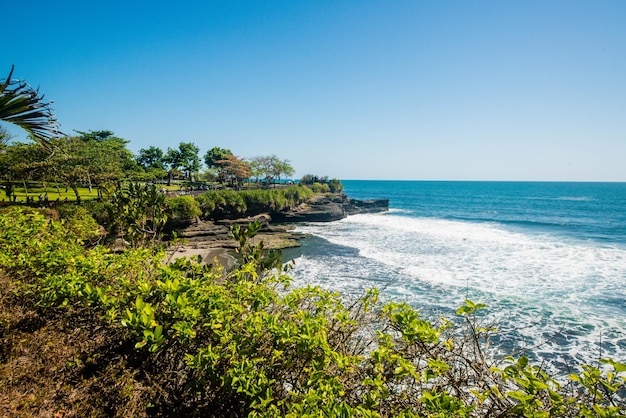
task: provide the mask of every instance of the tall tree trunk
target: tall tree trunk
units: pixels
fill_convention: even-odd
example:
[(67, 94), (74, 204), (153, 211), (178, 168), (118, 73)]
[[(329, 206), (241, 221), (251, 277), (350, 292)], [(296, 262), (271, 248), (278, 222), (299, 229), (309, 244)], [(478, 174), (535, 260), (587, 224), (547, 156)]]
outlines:
[(81, 199), (80, 196), (78, 189), (79, 188), (75, 185), (72, 185), (71, 187), (74, 192), (76, 197), (76, 201), (79, 203)]
[(9, 201), (11, 201), (11, 198), (14, 193), (14, 191), (13, 184), (9, 181), (7, 180), (5, 184), (5, 194)]
[(88, 184), (89, 192), (92, 193), (92, 186), (91, 179), (89, 173), (90, 172), (87, 172)]
[(26, 197), (28, 199), (29, 196), (28, 191), (25, 180), (23, 178), (22, 182), (23, 180), (23, 185)]

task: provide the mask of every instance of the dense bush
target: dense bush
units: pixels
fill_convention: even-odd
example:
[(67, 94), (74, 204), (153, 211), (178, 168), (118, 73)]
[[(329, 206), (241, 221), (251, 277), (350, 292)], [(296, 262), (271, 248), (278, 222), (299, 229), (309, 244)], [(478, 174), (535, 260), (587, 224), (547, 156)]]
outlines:
[[(0, 303), (20, 304), (42, 313), (41, 319), (64, 318), (68, 337), (53, 341), (38, 356), (56, 355), (53, 374), (45, 366), (16, 379), (14, 369), (25, 361), (14, 354), (15, 345), (4, 345), (0, 374), (0, 400), (8, 393), (24, 393), (46, 384), (57, 411), (74, 416), (261, 416), (466, 417), (569, 416), (608, 417), (626, 414), (624, 399), (617, 394), (625, 379), (626, 365), (604, 359), (604, 367), (585, 366), (567, 382), (557, 382), (523, 357), (497, 362), (486, 351), (493, 329), (480, 323), (485, 306), (467, 300), (453, 319), (434, 322), (421, 318), (418, 311), (402, 303), (380, 303), (377, 290), (369, 290), (360, 300), (345, 302), (339, 294), (312, 287), (288, 290), (290, 279), (277, 254), (264, 252), (262, 243), (252, 246), (248, 242), (261, 225), (233, 229), (233, 236), (240, 244), (243, 264), (229, 273), (181, 258), (172, 264), (163, 264), (164, 253), (138, 248), (115, 255), (103, 248), (85, 249), (77, 235), (58, 222), (48, 220), (41, 215), (14, 209), (0, 215), (0, 275), (12, 278), (14, 290), (0, 298)], [(18, 401), (7, 401), (17, 409), (0, 409), (0, 414), (45, 415), (51, 399), (27, 398)], [(22, 321), (8, 321), (0, 328), (5, 335), (26, 329)], [(87, 340), (68, 355), (64, 347), (73, 335)], [(38, 374), (50, 376), (49, 381), (38, 380)]]
[(197, 197), (199, 203), (204, 217), (209, 218), (234, 218), (244, 216), (253, 216), (265, 212), (278, 212), (292, 208), (309, 199), (313, 196), (313, 191), (306, 187), (294, 186), (278, 189), (248, 190), (241, 191), (225, 190), (211, 191), (204, 193)]
[(343, 190), (343, 185), (339, 179), (335, 178), (328, 180), (328, 177), (324, 176), (320, 176), (308, 174), (301, 178), (300, 183), (309, 187), (313, 189), (317, 193), (325, 193), (329, 192), (334, 193), (341, 193)]
[(188, 220), (193, 219), (201, 215), (202, 213), (199, 202), (191, 196), (180, 196), (166, 199), (166, 204), (168, 208), (168, 213), (174, 220)]
[(329, 181), (329, 184), (330, 192), (335, 193), (341, 193), (343, 190), (343, 185), (339, 179), (334, 178)]
[(83, 206), (71, 204), (73, 205), (61, 205), (57, 207), (60, 219), (66, 222), (67, 228), (77, 235), (78, 238), (92, 244), (97, 242), (101, 238), (100, 229), (100, 225), (96, 221), (92, 215), (92, 212)]
[(132, 246), (139, 246), (158, 243), (161, 237), (163, 227), (168, 219), (165, 202), (165, 195), (154, 185), (135, 183), (128, 183), (124, 188), (120, 184), (111, 195), (109, 208), (110, 229), (121, 236), (125, 240), (129, 240)]
[(107, 229), (110, 225), (114, 224), (114, 220), (110, 219), (111, 213), (111, 203), (107, 201), (93, 200), (87, 200), (89, 201), (84, 201), (80, 204), (87, 209), (98, 224), (103, 226)]
[(242, 196), (241, 192), (230, 190), (216, 190), (212, 191), (209, 191), (200, 195), (196, 198), (198, 201), (204, 217), (209, 218), (234, 218), (245, 214), (247, 207), (246, 203)]
[(312, 192), (317, 193), (327, 193), (331, 191), (328, 183), (322, 183), (316, 182), (311, 185)]

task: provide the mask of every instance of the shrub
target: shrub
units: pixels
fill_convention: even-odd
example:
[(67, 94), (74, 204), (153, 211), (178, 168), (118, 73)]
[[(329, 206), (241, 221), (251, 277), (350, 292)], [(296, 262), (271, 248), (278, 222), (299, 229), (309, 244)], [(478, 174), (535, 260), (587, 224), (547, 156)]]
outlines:
[[(242, 264), (229, 273), (185, 259), (163, 265), (163, 252), (137, 248), (116, 255), (102, 248), (87, 249), (64, 224), (48, 220), (40, 214), (15, 210), (0, 214), (0, 269), (22, 285), (16, 287), (23, 304), (37, 308), (45, 319), (66, 315), (67, 336), (82, 335), (103, 342), (99, 345), (84, 344), (84, 350), (58, 362), (48, 384), (56, 389), (54, 399), (23, 399), (22, 410), (52, 403), (72, 416), (100, 415), (215, 416), (316, 416), (413, 417), (624, 416), (626, 408), (619, 391), (625, 381), (626, 365), (606, 358), (602, 368), (586, 365), (567, 382), (559, 383), (525, 357), (494, 360), (488, 353), (489, 338), (497, 331), (481, 323), (485, 306), (468, 300), (457, 310), (457, 317), (433, 322), (420, 317), (418, 310), (403, 303), (380, 303), (377, 290), (369, 290), (358, 300), (346, 303), (339, 294), (311, 286), (289, 290), (290, 279), (276, 252), (265, 253), (262, 242), (252, 246), (248, 240), (261, 228), (259, 223), (231, 230), (242, 256)], [(45, 366), (25, 376), (7, 378), (8, 368), (0, 368), (0, 400), (10, 388), (26, 393), (20, 385), (28, 385), (36, 373), (48, 373)], [(74, 404), (79, 389), (92, 391), (91, 398), (103, 409), (94, 411), (89, 403)], [(51, 343), (39, 356), (65, 352)], [(119, 373), (103, 373), (114, 358)], [(108, 388), (106, 397), (94, 387)], [(9, 353), (6, 358), (24, 359)], [(16, 332), (24, 334), (22, 323)], [(86, 380), (99, 383), (84, 386)]]
[[(111, 209), (112, 211), (111, 203), (107, 201), (89, 200), (84, 202), (80, 204), (87, 209), (95, 220), (99, 224), (107, 228), (114, 224), (113, 220), (111, 218)], [(61, 208), (67, 205), (59, 205), (58, 208)]]
[(166, 199), (165, 203), (168, 208), (168, 212), (171, 217), (176, 220), (188, 220), (193, 219), (201, 215), (202, 213), (199, 202), (191, 196), (185, 196), (187, 195)]
[(278, 212), (290, 209), (309, 199), (313, 196), (313, 192), (309, 188), (298, 186), (291, 186), (286, 188), (266, 190), (251, 190), (237, 191), (229, 190), (211, 191), (204, 193), (197, 197), (199, 203), (204, 217), (209, 218), (232, 218), (240, 216), (252, 216), (267, 212)]
[(326, 183), (322, 183), (316, 182), (311, 185), (311, 189), (312, 189), (314, 193), (325, 193), (330, 192), (330, 188), (328, 184)]
[(343, 190), (343, 185), (339, 179), (335, 178), (334, 178), (330, 180), (329, 185), (330, 191), (333, 193), (341, 193)]
[(137, 246), (158, 243), (161, 237), (162, 230), (167, 220), (167, 216), (165, 204), (165, 195), (154, 185), (146, 185), (138, 183), (129, 183), (124, 189), (120, 184), (112, 194), (109, 209), (109, 217), (111, 221), (111, 229), (130, 241), (133, 246)]
[(87, 208), (77, 205), (61, 205), (57, 208), (60, 219), (66, 223), (68, 229), (72, 231), (81, 240), (92, 244), (96, 243), (100, 237), (100, 226)]
[(300, 180), (300, 183), (309, 186), (316, 182), (323, 183), (327, 183), (329, 177), (325, 176), (321, 176), (309, 174), (305, 174)]
[(304, 202), (313, 197), (313, 192), (310, 188), (306, 187), (298, 186), (292, 186), (285, 189), (284, 190), (285, 195), (289, 203), (290, 207), (294, 207)]
[(209, 191), (197, 197), (203, 216), (207, 218), (235, 218), (244, 214), (247, 210), (247, 206), (241, 193), (233, 190), (219, 190), (217, 191)]

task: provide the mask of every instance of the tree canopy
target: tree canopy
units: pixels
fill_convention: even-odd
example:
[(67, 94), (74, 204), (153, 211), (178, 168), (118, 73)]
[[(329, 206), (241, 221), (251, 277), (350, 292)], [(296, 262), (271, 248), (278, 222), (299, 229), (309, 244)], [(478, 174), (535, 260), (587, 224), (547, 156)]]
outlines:
[(274, 154), (267, 156), (256, 157), (249, 161), (244, 158), (233, 155), (228, 148), (212, 147), (203, 157), (210, 170), (200, 174), (201, 163), (198, 146), (191, 142), (180, 142), (177, 148), (168, 148), (166, 152), (156, 146), (140, 149), (136, 156), (126, 147), (130, 142), (109, 130), (83, 131), (76, 131), (76, 135), (52, 138), (46, 142), (47, 148), (41, 147), (37, 150), (27, 144), (2, 144), (2, 138), (8, 138), (8, 132), (0, 129), (0, 144), (4, 153), (0, 161), (0, 177), (9, 193), (14, 188), (10, 185), (29, 182), (51, 182), (71, 188), (79, 200), (79, 189), (84, 186), (97, 189), (99, 195), (109, 185), (125, 180), (155, 181), (168, 177), (170, 186), (175, 178), (183, 175), (187, 181), (216, 181), (237, 185), (254, 176), (268, 183), (273, 183), (282, 176), (292, 176), (295, 171), (288, 160), (280, 159)]
[(178, 149), (168, 148), (167, 152), (164, 157), (164, 161), (167, 162), (172, 170), (176, 170), (181, 169), (185, 174), (186, 178), (193, 180), (193, 173), (199, 171), (200, 167), (200, 160), (198, 156), (199, 149), (193, 142), (180, 142)]
[(288, 160), (281, 160), (274, 154), (267, 156), (260, 156), (252, 158), (250, 165), (251, 165), (254, 177), (261, 178), (270, 183), (274, 182), (277, 178), (279, 181), (282, 175), (289, 176), (295, 175), (295, 170)]
[(221, 161), (226, 161), (228, 156), (232, 156), (233, 154), (231, 150), (224, 148), (214, 147), (208, 150), (204, 156), (204, 160), (207, 167), (212, 168), (219, 168)]
[(138, 164), (146, 170), (151, 168), (155, 168), (165, 170), (166, 166), (164, 159), (164, 153), (159, 147), (151, 146), (146, 149), (140, 149), (139, 154), (136, 160)]
[(241, 184), (243, 180), (250, 178), (252, 172), (248, 163), (243, 159), (233, 155), (228, 155), (222, 160), (215, 161), (219, 168), (218, 177), (224, 182), (228, 182), (234, 184)]

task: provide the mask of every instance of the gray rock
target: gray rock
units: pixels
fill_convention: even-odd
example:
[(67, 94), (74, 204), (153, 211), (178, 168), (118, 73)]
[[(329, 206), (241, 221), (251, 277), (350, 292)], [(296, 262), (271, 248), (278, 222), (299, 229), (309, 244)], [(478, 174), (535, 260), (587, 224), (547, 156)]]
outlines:
[(362, 200), (352, 199), (344, 195), (324, 195), (299, 206), (292, 210), (286, 212), (273, 215), (273, 220), (284, 222), (329, 222), (342, 219), (349, 215), (364, 213), (375, 213), (387, 211), (389, 202), (388, 199)]

